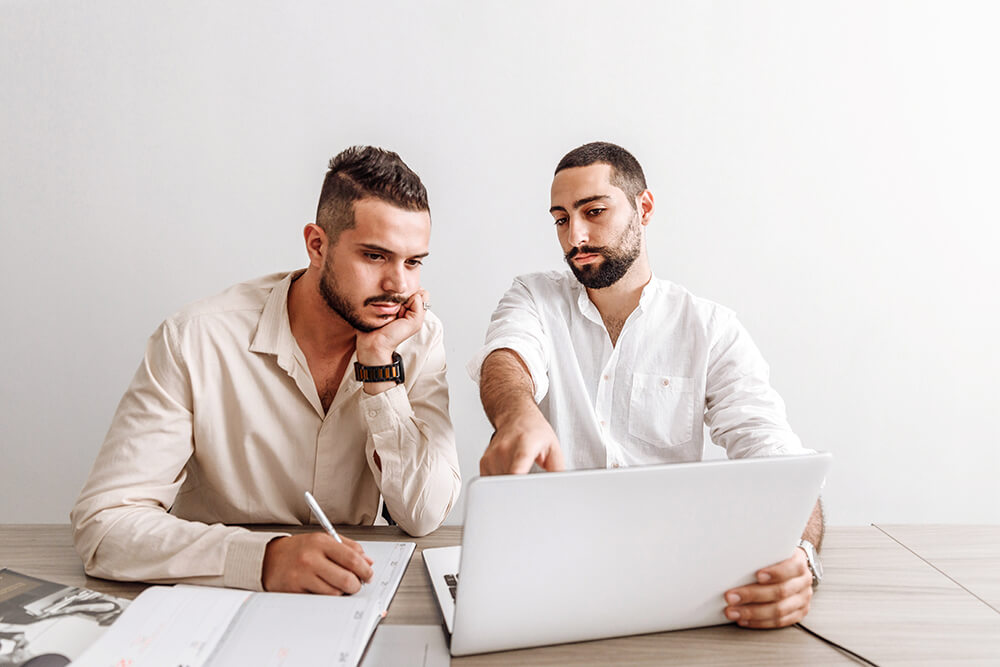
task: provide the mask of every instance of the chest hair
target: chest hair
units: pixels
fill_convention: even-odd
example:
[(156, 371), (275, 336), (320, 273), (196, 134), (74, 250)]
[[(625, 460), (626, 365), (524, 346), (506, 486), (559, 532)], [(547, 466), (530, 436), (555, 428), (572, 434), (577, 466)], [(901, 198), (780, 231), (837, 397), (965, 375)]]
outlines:
[(612, 316), (602, 317), (613, 346), (616, 345), (619, 336), (626, 320), (625, 318), (617, 318)]

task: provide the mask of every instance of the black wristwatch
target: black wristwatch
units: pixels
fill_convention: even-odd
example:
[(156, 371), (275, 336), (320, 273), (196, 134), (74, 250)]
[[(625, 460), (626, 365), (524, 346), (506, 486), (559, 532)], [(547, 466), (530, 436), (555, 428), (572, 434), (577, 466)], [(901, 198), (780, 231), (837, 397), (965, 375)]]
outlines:
[(399, 384), (403, 383), (405, 379), (403, 363), (401, 356), (395, 352), (392, 355), (392, 363), (388, 365), (376, 366), (367, 366), (363, 365), (359, 362), (354, 362), (355, 376), (356, 380), (369, 383), (386, 382), (391, 381)]

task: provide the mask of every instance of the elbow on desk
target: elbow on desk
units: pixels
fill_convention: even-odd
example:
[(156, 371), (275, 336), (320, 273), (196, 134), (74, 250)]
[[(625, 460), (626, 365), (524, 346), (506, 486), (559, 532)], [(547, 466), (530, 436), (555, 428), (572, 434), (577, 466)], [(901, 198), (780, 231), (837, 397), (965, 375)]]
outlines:
[(95, 510), (82, 500), (70, 512), (73, 545), (76, 552), (82, 561), (86, 575), (120, 581), (137, 580), (129, 576), (124, 567), (117, 567), (114, 555), (108, 553), (107, 539), (114, 526), (129, 514), (105, 508)]
[(409, 535), (416, 538), (422, 537), (436, 530), (443, 523), (449, 512), (454, 501), (448, 503), (443, 512), (427, 512), (425, 511), (417, 512), (412, 516), (403, 516), (399, 518), (394, 518), (398, 526)]
[(414, 509), (407, 513), (402, 513), (398, 516), (389, 508), (394, 519), (401, 529), (411, 536), (417, 538), (425, 536), (440, 527), (444, 522), (458, 497), (461, 487), (461, 477), (457, 470), (451, 469), (452, 478), (448, 487), (441, 485), (429, 485), (416, 503)]

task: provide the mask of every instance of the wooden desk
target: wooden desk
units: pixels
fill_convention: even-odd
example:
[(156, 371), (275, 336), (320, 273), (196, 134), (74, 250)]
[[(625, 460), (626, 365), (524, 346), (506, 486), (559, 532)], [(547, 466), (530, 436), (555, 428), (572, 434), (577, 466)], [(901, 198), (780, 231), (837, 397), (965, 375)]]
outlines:
[[(830, 528), (824, 545), (823, 560), (826, 576), (814, 599), (812, 609), (803, 624), (835, 642), (842, 644), (880, 665), (941, 664), (1000, 664), (1000, 615), (994, 610), (875, 526), (863, 528)], [(1000, 525), (992, 530), (1000, 538)]]
[[(876, 526), (829, 528), (822, 553), (828, 576), (816, 596), (804, 625), (880, 664), (1000, 664), (1000, 614), (929, 564)], [(849, 665), (855, 662), (795, 627), (765, 632), (726, 626), (595, 641), (453, 659), (454, 665), (555, 665), (574, 664)], [(146, 586), (87, 578), (72, 547), (69, 527), (64, 525), (0, 525), (0, 567), (8, 567), (27, 574), (132, 598)], [(400, 624), (441, 624), (420, 553), (425, 548), (459, 544), (461, 527), (443, 527), (428, 537), (416, 539), (417, 549), (384, 622)], [(345, 528), (343, 533), (358, 540), (411, 540), (395, 528)], [(1000, 543), (1000, 526), (986, 528), (978, 538), (988, 545)], [(934, 545), (933, 534), (925, 534), (928, 554)], [(902, 536), (906, 527), (889, 528)], [(954, 540), (962, 539), (962, 532), (952, 534)]]
[(882, 531), (1000, 613), (1000, 526), (894, 525), (875, 525)]

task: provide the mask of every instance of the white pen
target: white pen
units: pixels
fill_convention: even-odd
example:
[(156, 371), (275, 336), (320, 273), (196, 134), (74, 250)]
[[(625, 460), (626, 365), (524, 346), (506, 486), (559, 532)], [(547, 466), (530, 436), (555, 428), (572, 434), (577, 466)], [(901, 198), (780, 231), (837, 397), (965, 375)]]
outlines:
[(313, 513), (327, 533), (334, 537), (339, 543), (343, 543), (341, 538), (315, 499), (309, 491), (306, 491), (304, 495), (307, 503)]

